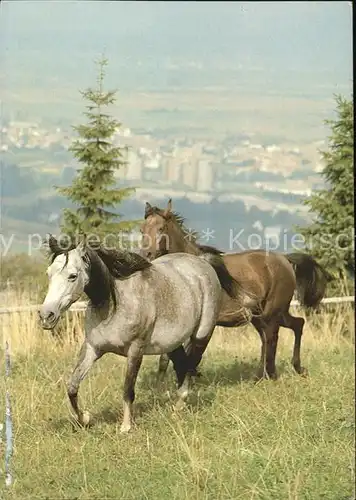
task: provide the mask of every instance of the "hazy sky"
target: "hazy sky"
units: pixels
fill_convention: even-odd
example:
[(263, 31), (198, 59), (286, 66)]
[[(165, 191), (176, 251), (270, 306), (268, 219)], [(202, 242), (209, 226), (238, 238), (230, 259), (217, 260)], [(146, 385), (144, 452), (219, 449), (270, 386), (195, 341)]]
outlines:
[(111, 56), (118, 54), (146, 57), (176, 57), (213, 59), (218, 57), (236, 60), (239, 56), (260, 64), (266, 59), (277, 64), (299, 65), (307, 68), (330, 69), (350, 71), (352, 59), (352, 17), (349, 2), (160, 2), (155, 2), (49, 1), (5, 1), (1, 1), (1, 50), (27, 43), (32, 47), (48, 45), (59, 52), (72, 47), (73, 51), (93, 49), (99, 52), (106, 47)]
[(110, 68), (119, 83), (127, 87), (153, 75), (152, 85), (166, 77), (167, 71), (179, 71), (188, 65), (198, 65), (197, 71), (215, 68), (242, 68), (248, 71), (276, 72), (276, 82), (296, 78), (303, 82), (303, 74), (331, 87), (351, 85), (352, 73), (352, 14), (349, 2), (184, 2), (62, 1), (3, 1), (0, 5), (0, 64), (7, 86), (13, 86), (26, 75), (40, 83), (51, 75), (61, 82), (81, 86), (94, 74), (93, 60), (104, 50), (110, 62)]

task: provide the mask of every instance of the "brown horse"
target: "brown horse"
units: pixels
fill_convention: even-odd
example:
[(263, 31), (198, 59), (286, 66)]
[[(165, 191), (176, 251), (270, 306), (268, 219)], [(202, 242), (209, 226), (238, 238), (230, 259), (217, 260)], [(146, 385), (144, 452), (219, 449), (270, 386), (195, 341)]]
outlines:
[[(172, 210), (172, 202), (170, 199), (166, 209), (161, 209), (146, 202), (145, 211), (145, 220), (142, 227), (142, 255), (151, 260), (167, 253), (183, 252), (199, 255), (203, 253), (209, 253), (222, 255), (226, 268), (234, 279), (242, 285), (245, 293), (243, 303), (224, 294), (217, 325), (227, 327), (237, 327), (251, 321), (259, 334), (262, 342), (260, 367), (257, 378), (277, 378), (275, 360), (279, 328), (283, 327), (293, 330), (295, 338), (292, 361), (293, 367), (298, 374), (307, 375), (306, 370), (302, 367), (300, 357), (301, 341), (305, 320), (301, 317), (292, 316), (289, 311), (290, 303), (296, 290), (301, 305), (307, 309), (316, 309), (324, 296), (330, 275), (310, 255), (299, 253), (285, 254), (260, 250), (247, 251), (228, 254), (211, 247), (197, 244), (197, 235), (190, 232), (185, 226), (183, 217)], [(163, 375), (167, 370), (169, 357), (162, 355), (159, 364), (159, 374)]]

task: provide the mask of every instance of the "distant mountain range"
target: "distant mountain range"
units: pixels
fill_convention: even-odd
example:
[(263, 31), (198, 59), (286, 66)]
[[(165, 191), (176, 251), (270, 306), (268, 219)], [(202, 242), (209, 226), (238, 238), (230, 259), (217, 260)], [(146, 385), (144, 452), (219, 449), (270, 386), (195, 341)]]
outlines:
[[(264, 247), (269, 244), (282, 251), (287, 251), (291, 249), (291, 239), (293, 235), (293, 226), (297, 224), (304, 225), (307, 219), (286, 211), (266, 211), (253, 206), (248, 211), (243, 201), (225, 202), (219, 202), (213, 198), (209, 203), (194, 201), (180, 197), (174, 198), (174, 192), (169, 193), (173, 198), (174, 208), (186, 218), (186, 224), (188, 228), (196, 230), (201, 234), (200, 242), (220, 248), (225, 251), (242, 251), (243, 249)], [(51, 193), (43, 192), (19, 199), (15, 205), (12, 198), (4, 198), (2, 205), (2, 234), (5, 239), (14, 235), (13, 251), (25, 251), (31, 234), (37, 234), (44, 238), (49, 231), (59, 235), (60, 230), (58, 225), (62, 209), (69, 206), (63, 198)], [(145, 200), (164, 208), (169, 198), (146, 193), (145, 199), (134, 197), (122, 203), (118, 209), (125, 219), (142, 220), (144, 215), (144, 208)]]

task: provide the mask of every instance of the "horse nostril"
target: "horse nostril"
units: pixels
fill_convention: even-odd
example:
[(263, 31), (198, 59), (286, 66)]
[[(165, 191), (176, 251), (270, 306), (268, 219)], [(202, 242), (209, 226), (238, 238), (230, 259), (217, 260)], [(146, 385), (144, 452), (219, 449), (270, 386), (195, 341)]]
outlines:
[(54, 319), (55, 315), (54, 313), (50, 311), (51, 312), (43, 312), (40, 310), (38, 311), (39, 317), (43, 320), (50, 321)]

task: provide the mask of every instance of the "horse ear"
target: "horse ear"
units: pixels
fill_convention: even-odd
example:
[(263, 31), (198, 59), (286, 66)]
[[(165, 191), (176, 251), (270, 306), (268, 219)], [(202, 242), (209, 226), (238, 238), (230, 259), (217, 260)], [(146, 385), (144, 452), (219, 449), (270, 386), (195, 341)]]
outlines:
[(168, 216), (171, 213), (172, 209), (172, 199), (170, 198), (167, 204), (167, 206), (164, 212), (164, 217)]
[(86, 252), (86, 242), (84, 237), (79, 243), (76, 248), (82, 257)]
[(48, 237), (48, 244), (50, 251), (54, 254), (56, 254), (58, 252), (59, 248), (58, 242), (56, 238), (51, 234), (49, 234)]
[(152, 209), (152, 207), (150, 203), (146, 202), (145, 207), (145, 217), (147, 217), (151, 211)]

